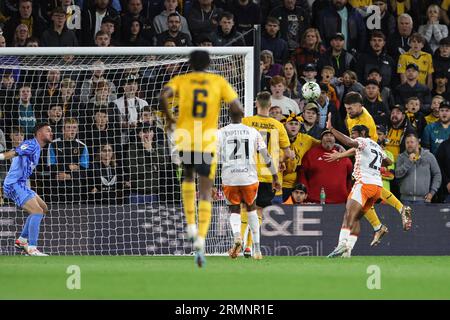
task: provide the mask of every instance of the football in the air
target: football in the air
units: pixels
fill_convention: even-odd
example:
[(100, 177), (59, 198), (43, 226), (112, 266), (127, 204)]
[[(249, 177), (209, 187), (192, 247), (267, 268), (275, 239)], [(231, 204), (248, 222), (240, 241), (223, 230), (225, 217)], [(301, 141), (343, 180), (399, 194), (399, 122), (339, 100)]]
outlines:
[(315, 82), (309, 81), (311, 82), (306, 82), (302, 87), (302, 95), (305, 100), (310, 101), (314, 101), (318, 99), (320, 95), (321, 91), (319, 84)]

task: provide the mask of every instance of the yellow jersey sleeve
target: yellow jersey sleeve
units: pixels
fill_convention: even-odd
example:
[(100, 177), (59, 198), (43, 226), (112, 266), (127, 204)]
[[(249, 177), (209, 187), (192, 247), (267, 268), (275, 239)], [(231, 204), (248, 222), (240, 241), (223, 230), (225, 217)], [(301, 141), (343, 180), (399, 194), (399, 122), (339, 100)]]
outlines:
[(277, 125), (279, 133), (279, 140), (280, 148), (283, 149), (288, 148), (290, 145), (291, 144), (286, 130), (284, 126), (284, 125), (279, 122), (278, 121)]
[(441, 4), (441, 8), (446, 11), (447, 11), (450, 5), (450, 0), (443, 0)]
[(174, 91), (174, 95), (176, 95), (179, 91), (180, 85), (180, 81), (181, 77), (179, 76), (174, 76), (165, 86), (170, 88)]
[(226, 103), (230, 103), (235, 100), (238, 99), (238, 95), (237, 93), (227, 80), (224, 78), (222, 78), (222, 91), (221, 89), (222, 96), (222, 100)]
[(428, 74), (430, 74), (434, 73), (434, 70), (432, 58), (431, 54), (427, 54), (428, 62), (428, 71), (427, 69)]
[(405, 73), (406, 71), (406, 69), (407, 59), (405, 54), (401, 54), (398, 61), (397, 72), (398, 73)]

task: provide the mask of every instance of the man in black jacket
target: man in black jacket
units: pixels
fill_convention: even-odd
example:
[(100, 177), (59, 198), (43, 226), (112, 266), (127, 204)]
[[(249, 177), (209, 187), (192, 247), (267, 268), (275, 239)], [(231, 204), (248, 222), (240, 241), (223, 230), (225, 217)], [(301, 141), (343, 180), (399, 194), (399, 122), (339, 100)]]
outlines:
[(189, 27), (194, 43), (198, 43), (198, 38), (206, 34), (207, 34), (213, 37), (218, 24), (219, 19), (223, 12), (222, 8), (218, 8), (213, 5), (213, 0), (198, 0), (198, 4), (194, 5), (190, 11), (188, 19)]
[(217, 46), (246, 46), (245, 41), (243, 35), (235, 29), (234, 15), (228, 12), (224, 12), (221, 17), (219, 21), (219, 25), (216, 31), (214, 45)]
[(128, 30), (130, 30), (133, 19), (137, 19), (141, 22), (142, 26), (141, 34), (147, 41), (152, 42), (155, 33), (154, 31), (153, 24), (152, 20), (149, 19), (144, 16), (142, 0), (127, 0), (127, 8), (126, 12), (121, 18), (122, 40), (126, 37)]
[(396, 104), (405, 105), (406, 101), (409, 97), (415, 96), (418, 97), (421, 102), (423, 111), (429, 110), (431, 102), (431, 95), (430, 91), (428, 87), (424, 85), (419, 83), (417, 79), (418, 79), (419, 67), (415, 64), (411, 63), (407, 65), (405, 74), (406, 78), (406, 82), (396, 87), (394, 91), (394, 95), (396, 100)]
[(81, 43), (85, 46), (93, 46), (96, 32), (100, 30), (95, 27), (100, 26), (102, 21), (105, 16), (109, 16), (116, 20), (116, 27), (119, 28), (120, 24), (120, 17), (118, 13), (115, 9), (111, 7), (110, 0), (95, 0), (95, 6), (89, 9), (82, 12), (81, 27), (80, 34), (81, 32), (80, 38), (82, 39)]
[(344, 72), (348, 70), (354, 70), (355, 64), (356, 62), (354, 56), (344, 49), (345, 39), (344, 35), (340, 32), (333, 35), (330, 40), (330, 47), (325, 53), (321, 55), (318, 61), (318, 69), (320, 73), (322, 69), (326, 65), (334, 67), (335, 72), (335, 77), (338, 78), (342, 77)]
[(51, 18), (53, 22), (52, 28), (45, 30), (40, 40), (41, 46), (46, 47), (78, 47), (78, 40), (73, 30), (66, 29), (66, 14), (62, 7), (57, 7), (52, 11)]
[(164, 44), (168, 39), (173, 40), (177, 47), (184, 46), (192, 46), (191, 40), (188, 34), (181, 32), (181, 19), (178, 13), (170, 13), (167, 19), (168, 26), (168, 30), (161, 33), (156, 36), (155, 41), (156, 46), (164, 46)]
[(442, 38), (439, 44), (439, 48), (438, 48), (433, 56), (433, 67), (435, 72), (434, 75), (435, 75), (439, 72), (440, 72), (444, 73), (448, 80), (449, 78), (450, 80), (450, 37)]

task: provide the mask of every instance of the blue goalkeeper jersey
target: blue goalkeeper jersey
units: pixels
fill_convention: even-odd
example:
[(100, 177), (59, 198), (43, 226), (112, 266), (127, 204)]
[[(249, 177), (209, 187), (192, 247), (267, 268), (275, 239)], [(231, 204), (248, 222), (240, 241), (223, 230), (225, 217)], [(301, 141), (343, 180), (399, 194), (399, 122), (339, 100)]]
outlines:
[(40, 158), (41, 148), (37, 140), (35, 138), (23, 141), (15, 150), (18, 155), (12, 159), (12, 163), (8, 173), (4, 181), (4, 185), (9, 185), (17, 183), (26, 183), (28, 179), (31, 175), (34, 169), (38, 164)]

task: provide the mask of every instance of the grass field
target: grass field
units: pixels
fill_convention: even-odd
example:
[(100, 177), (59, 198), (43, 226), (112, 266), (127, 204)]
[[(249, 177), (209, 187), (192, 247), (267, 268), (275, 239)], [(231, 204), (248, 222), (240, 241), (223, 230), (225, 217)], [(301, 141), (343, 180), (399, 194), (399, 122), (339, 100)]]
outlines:
[[(13, 256), (14, 257), (0, 256), (0, 299), (450, 299), (450, 257), (353, 257), (349, 259), (336, 259), (332, 260), (320, 257), (266, 257), (261, 261), (248, 260), (243, 258), (232, 260), (227, 257), (208, 257), (206, 268), (198, 269), (194, 264), (192, 257), (127, 257), (121, 256), (107, 257), (82, 256), (37, 258)], [(69, 276), (66, 272), (69, 265), (78, 265), (81, 271), (81, 290), (67, 290), (66, 281)], [(368, 275), (367, 268), (371, 265), (379, 266), (381, 273), (381, 290), (368, 290), (367, 285)]]

